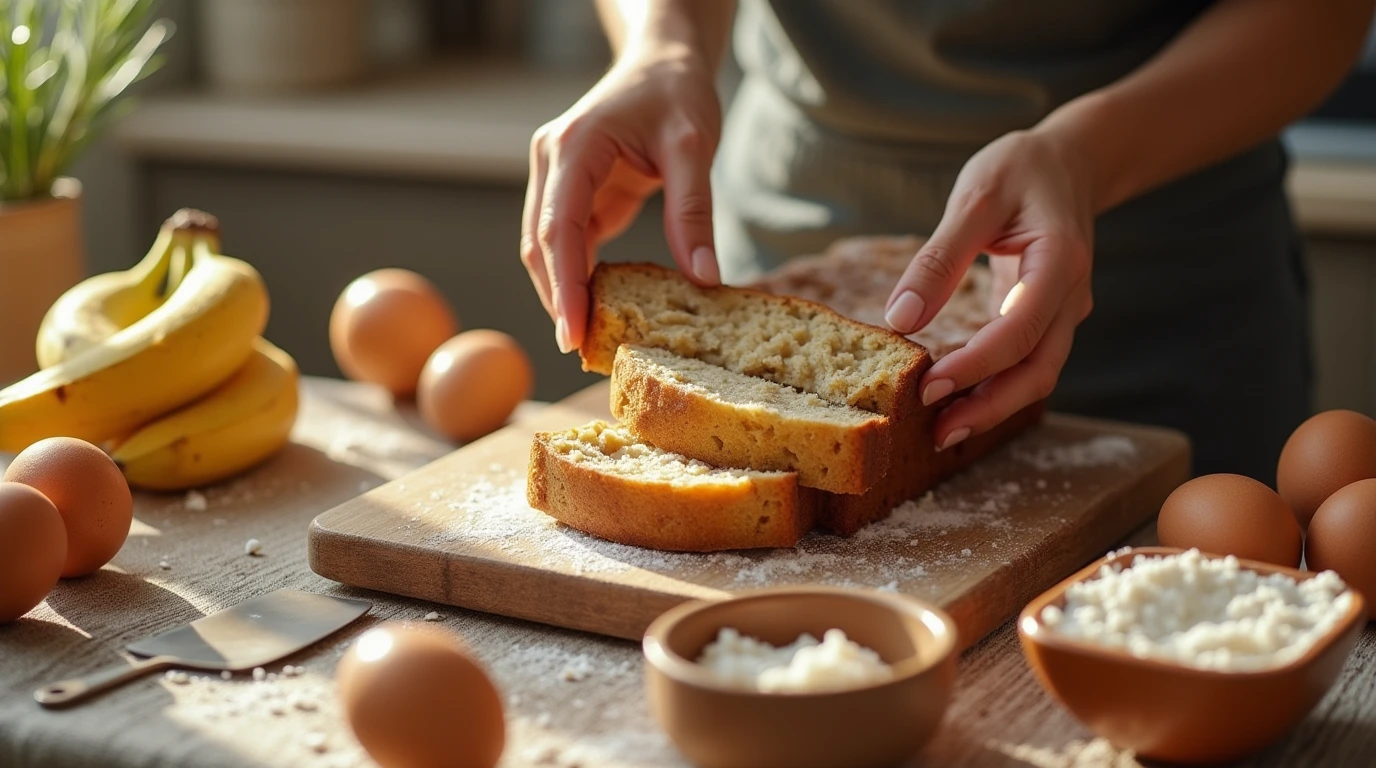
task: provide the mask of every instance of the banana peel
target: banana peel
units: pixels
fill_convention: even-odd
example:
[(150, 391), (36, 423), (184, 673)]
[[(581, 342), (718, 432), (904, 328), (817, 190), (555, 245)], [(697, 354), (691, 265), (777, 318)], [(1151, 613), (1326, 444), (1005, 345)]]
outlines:
[(299, 370), (290, 355), (260, 337), (254, 343), (252, 355), (240, 370), (203, 398), (155, 420), (112, 446), (111, 455), (132, 486), (148, 490), (175, 491), (211, 484), (242, 473), (276, 454), (289, 440), (299, 407)]

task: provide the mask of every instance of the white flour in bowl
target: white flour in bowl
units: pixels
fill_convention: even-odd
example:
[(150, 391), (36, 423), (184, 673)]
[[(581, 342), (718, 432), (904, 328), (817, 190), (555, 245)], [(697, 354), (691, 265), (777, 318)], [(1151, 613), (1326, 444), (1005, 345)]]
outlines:
[(743, 689), (771, 693), (811, 693), (854, 689), (887, 681), (892, 678), (892, 670), (875, 652), (851, 641), (841, 629), (829, 629), (821, 642), (806, 632), (789, 645), (777, 647), (727, 627), (720, 630), (716, 639), (705, 647), (696, 662), (713, 672), (724, 684)]
[(1065, 607), (1047, 606), (1040, 617), (1047, 627), (1060, 634), (1127, 651), (1137, 657), (1162, 659), (1200, 668), (1227, 671), (1256, 670), (1284, 665), (1299, 657), (1333, 629), (1351, 607), (1352, 595), (1335, 572), (1327, 571), (1301, 582), (1282, 574), (1262, 575), (1241, 567), (1236, 557), (1207, 558), (1193, 549), (1175, 556), (1134, 556), (1130, 568), (1117, 563), (1103, 566), (1095, 578), (1072, 585), (1065, 593)]

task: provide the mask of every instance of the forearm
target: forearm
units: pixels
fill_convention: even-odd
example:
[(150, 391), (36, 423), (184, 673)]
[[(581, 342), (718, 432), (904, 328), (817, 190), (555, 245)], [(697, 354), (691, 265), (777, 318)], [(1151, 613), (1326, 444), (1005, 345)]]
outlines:
[(1122, 80), (1064, 104), (1033, 130), (1051, 134), (1075, 150), (1091, 181), (1090, 197), (1096, 211), (1105, 210), (1151, 189), (1257, 144), (1313, 108), (1336, 86), (1358, 56), (1372, 17), (1373, 0), (1224, 0), (1206, 12), (1152, 60)]
[(715, 71), (726, 48), (735, 7), (735, 0), (597, 0), (598, 13), (617, 57), (657, 49), (668, 51), (678, 50), (700, 56)]

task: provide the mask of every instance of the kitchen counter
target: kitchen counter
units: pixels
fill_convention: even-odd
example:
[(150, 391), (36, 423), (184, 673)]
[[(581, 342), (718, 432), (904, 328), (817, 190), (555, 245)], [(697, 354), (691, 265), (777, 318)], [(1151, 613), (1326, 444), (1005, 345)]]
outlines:
[[(575, 102), (596, 80), (596, 73), (539, 71), (510, 61), (472, 60), (444, 63), (412, 74), (385, 78), (351, 89), (267, 99), (202, 92), (160, 95), (146, 100), (117, 128), (117, 140), (128, 151), (140, 158), (396, 177), (525, 184), (530, 137), (537, 128)], [(1310, 234), (1376, 236), (1376, 127), (1321, 123), (1298, 124), (1285, 135), (1295, 159), (1289, 185), (1301, 226)]]
[[(317, 513), (442, 455), (451, 447), (423, 433), (412, 413), (394, 411), (386, 395), (370, 387), (309, 378), (294, 444), (258, 471), (199, 495), (138, 495), (131, 537), (113, 563), (92, 577), (64, 582), (29, 617), (0, 629), (0, 766), (240, 768), (267, 766), (372, 766), (341, 719), (333, 688), (334, 667), (349, 641), (381, 620), (422, 621), (429, 611), (460, 635), (489, 670), (506, 701), (509, 739), (503, 766), (677, 766), (683, 763), (646, 710), (639, 647), (630, 643), (345, 588), (316, 576), (306, 567), (306, 528)], [(375, 600), (368, 619), (284, 662), (305, 668), (301, 675), (254, 680), (193, 674), (181, 685), (163, 677), (139, 681), (73, 710), (48, 713), (32, 702), (29, 692), (42, 683), (86, 673), (118, 660), (123, 644), (283, 586)], [(916, 765), (1066, 766), (1136, 766), (1138, 762), (1090, 735), (1044, 693), (1024, 664), (1011, 621), (964, 656), (955, 700), (939, 736), (922, 754)], [(1376, 632), (1368, 628), (1335, 687), (1296, 732), (1244, 766), (1368, 766), (1376, 746)], [(263, 557), (246, 557), (243, 544), (251, 537), (263, 542)], [(1133, 543), (1151, 543), (1151, 530), (1138, 533)]]

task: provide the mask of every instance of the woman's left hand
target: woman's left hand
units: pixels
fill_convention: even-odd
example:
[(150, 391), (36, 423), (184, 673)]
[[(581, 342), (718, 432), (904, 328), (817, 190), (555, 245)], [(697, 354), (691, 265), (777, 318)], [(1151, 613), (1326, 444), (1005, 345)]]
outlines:
[(986, 146), (966, 163), (959, 175), (938, 227), (911, 262), (888, 302), (885, 318), (897, 331), (907, 334), (923, 328), (946, 302), (979, 252), (989, 253), (997, 274), (1014, 271), (1013, 264), (1000, 261), (1016, 260), (1017, 280), (999, 306), (998, 316), (961, 348), (934, 364), (921, 381), (923, 403), (929, 405), (968, 388), (974, 388), (945, 407), (936, 422), (935, 444), (942, 450), (993, 427), (1025, 406), (1050, 396), (1071, 348), (1075, 328), (1090, 314), (1094, 211), (1090, 175), (1071, 146), (1061, 143), (1055, 134), (1035, 130), (1008, 134)]

